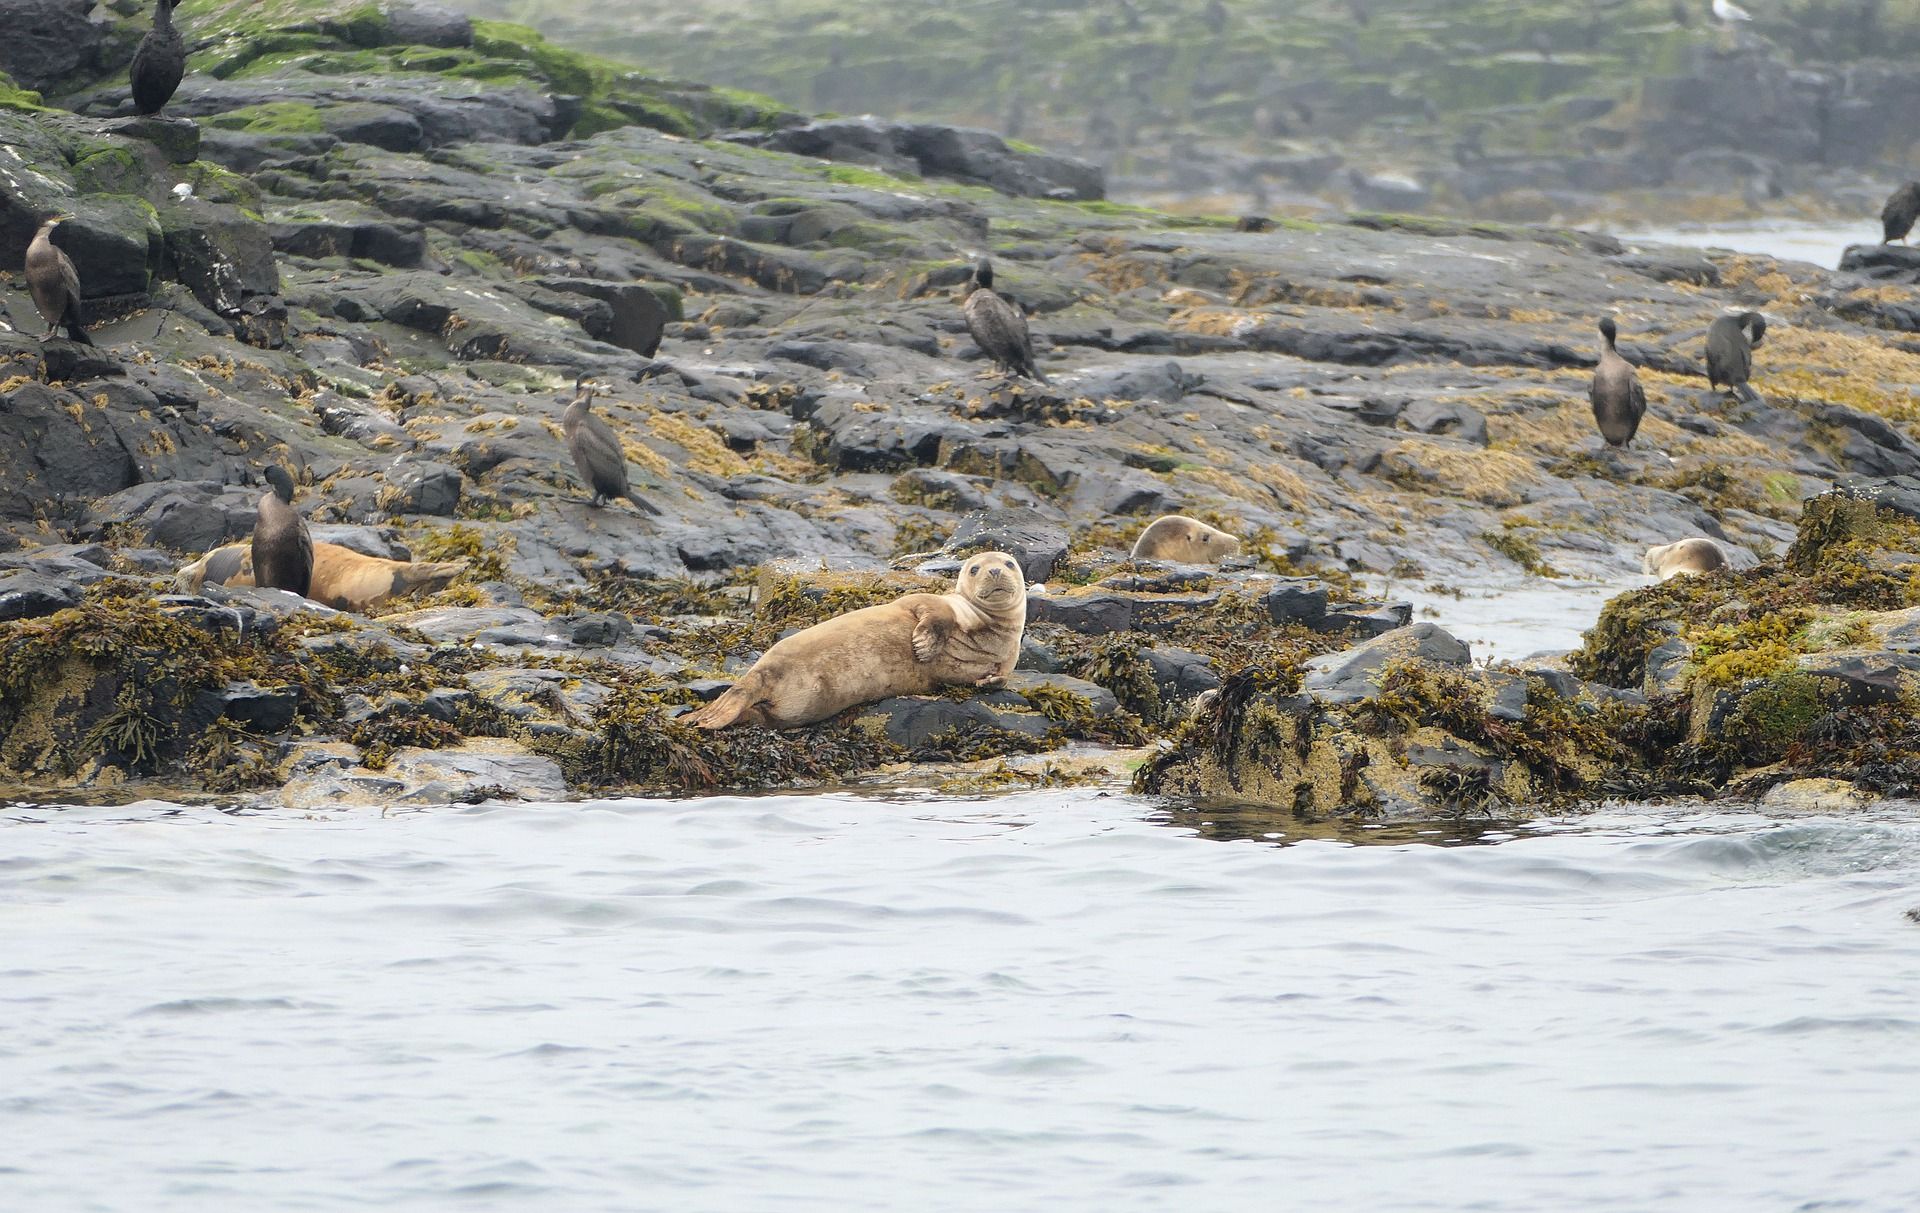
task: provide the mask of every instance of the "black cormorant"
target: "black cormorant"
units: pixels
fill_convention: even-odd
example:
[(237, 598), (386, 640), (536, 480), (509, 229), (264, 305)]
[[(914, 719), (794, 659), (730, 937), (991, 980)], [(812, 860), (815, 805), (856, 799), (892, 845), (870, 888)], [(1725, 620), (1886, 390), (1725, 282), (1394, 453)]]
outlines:
[(282, 589), (305, 597), (310, 590), (314, 557), (313, 542), (306, 522), (292, 506), (294, 483), (286, 468), (271, 463), (263, 471), (271, 490), (259, 502), (251, 544), (254, 582), (257, 587)]
[(583, 379), (576, 380), (576, 396), (563, 413), (562, 426), (569, 451), (581, 476), (593, 493), (592, 504), (597, 506), (616, 498), (625, 498), (644, 513), (658, 516), (661, 511), (632, 490), (629, 483), (625, 454), (618, 437), (609, 425), (590, 409), (594, 388)]
[(1724, 385), (1744, 402), (1757, 398), (1748, 384), (1751, 368), (1752, 350), (1760, 345), (1766, 329), (1764, 317), (1755, 311), (1740, 314), (1719, 316), (1711, 323), (1707, 336), (1707, 363), (1710, 385), (1717, 390)]
[(1600, 320), (1599, 330), (1604, 340), (1590, 389), (1590, 398), (1595, 421), (1605, 441), (1611, 446), (1624, 448), (1630, 443), (1646, 410), (1645, 392), (1637, 377), (1636, 367), (1618, 353), (1616, 346), (1617, 328), (1611, 316)]
[(1898, 189), (1889, 197), (1882, 211), (1883, 233), (1883, 244), (1898, 240), (1905, 243), (1920, 213), (1920, 182), (1909, 182)]
[(129, 74), (133, 101), (138, 112), (147, 115), (158, 113), (172, 97), (184, 75), (187, 54), (181, 35), (173, 25), (171, 16), (176, 0), (156, 0), (152, 25), (140, 43), (133, 57)]
[(56, 216), (45, 221), (37, 231), (27, 250), (24, 267), (31, 295), (37, 309), (48, 324), (47, 337), (64, 325), (70, 340), (89, 345), (94, 344), (83, 326), (81, 318), (81, 288), (76, 268), (65, 252), (52, 243), (52, 232), (66, 217)]
[(978, 347), (1002, 370), (1045, 383), (1045, 378), (1035, 365), (1028, 323), (1022, 311), (993, 291), (993, 271), (989, 260), (983, 257), (977, 261), (971, 279), (971, 289), (962, 307), (968, 329)]

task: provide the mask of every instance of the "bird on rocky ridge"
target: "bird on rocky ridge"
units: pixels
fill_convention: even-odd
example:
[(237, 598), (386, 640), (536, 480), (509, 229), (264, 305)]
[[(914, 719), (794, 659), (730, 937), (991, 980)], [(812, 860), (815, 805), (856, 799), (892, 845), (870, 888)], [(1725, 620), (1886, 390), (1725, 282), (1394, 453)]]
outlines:
[(306, 522), (292, 506), (295, 488), (291, 475), (279, 464), (269, 464), (262, 473), (272, 490), (263, 495), (258, 505), (251, 545), (255, 585), (264, 588), (276, 588), (307, 596), (310, 590), (314, 560), (313, 541)]
[(90, 346), (94, 344), (83, 325), (81, 317), (81, 286), (76, 268), (65, 252), (51, 242), (56, 227), (70, 217), (56, 214), (41, 225), (29, 245), (24, 266), (31, 296), (40, 314), (48, 322), (48, 329), (42, 340), (52, 336), (63, 325), (70, 340)]
[(1613, 317), (1603, 317), (1598, 326), (1604, 341), (1590, 388), (1590, 400), (1596, 424), (1608, 445), (1624, 448), (1631, 443), (1646, 409), (1645, 390), (1638, 380), (1636, 368), (1621, 355), (1616, 348), (1617, 327)]
[(591, 402), (595, 388), (582, 375), (576, 379), (574, 399), (563, 413), (562, 426), (567, 445), (579, 473), (592, 492), (592, 504), (597, 507), (615, 498), (625, 498), (644, 513), (657, 516), (663, 512), (630, 488), (625, 454), (618, 437), (609, 424), (592, 411)]
[(154, 16), (151, 27), (138, 46), (131, 63), (129, 73), (132, 97), (137, 111), (144, 116), (159, 113), (173, 96), (184, 75), (186, 55), (183, 39), (172, 23), (172, 12), (178, 0), (155, 0)]
[(1909, 234), (1920, 215), (1920, 182), (1910, 182), (1903, 185), (1889, 197), (1882, 211), (1883, 233), (1883, 243), (1891, 243), (1896, 240), (1907, 243)]
[(1043, 383), (1048, 382), (1035, 365), (1029, 326), (1022, 311), (995, 292), (992, 265), (986, 257), (980, 257), (973, 268), (968, 293), (962, 306), (968, 329), (978, 347), (1002, 370)]
[(1766, 321), (1759, 312), (1720, 315), (1708, 328), (1706, 358), (1710, 385), (1717, 390), (1724, 384), (1738, 400), (1751, 401), (1759, 398), (1748, 384), (1751, 368), (1752, 350), (1760, 345), (1766, 330)]

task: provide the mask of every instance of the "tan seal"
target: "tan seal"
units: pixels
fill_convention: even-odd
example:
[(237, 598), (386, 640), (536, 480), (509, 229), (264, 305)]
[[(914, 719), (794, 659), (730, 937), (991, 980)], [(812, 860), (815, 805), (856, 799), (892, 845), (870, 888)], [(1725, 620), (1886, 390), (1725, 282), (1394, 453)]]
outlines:
[[(468, 569), (467, 562), (402, 562), (367, 556), (344, 546), (323, 542), (313, 543), (313, 568), (307, 598), (337, 609), (366, 613), (394, 598), (438, 592)], [(173, 584), (177, 593), (197, 593), (207, 584), (238, 587), (255, 585), (249, 544), (233, 544), (218, 548), (179, 571)]]
[(953, 594), (908, 594), (890, 603), (857, 610), (806, 629), (774, 644), (733, 687), (682, 720), (710, 730), (741, 723), (787, 728), (819, 722), (853, 706), (894, 696), (928, 694), (947, 685), (986, 685), (1006, 679), (1017, 663), (1026, 614), (1026, 587), (1019, 563), (1006, 553), (990, 552), (973, 556), (962, 567)]
[(1137, 539), (1131, 553), (1131, 559), (1186, 564), (1217, 564), (1225, 558), (1238, 554), (1240, 547), (1238, 539), (1197, 519), (1178, 515), (1167, 515), (1153, 522)]
[(1669, 544), (1651, 547), (1647, 550), (1643, 562), (1643, 570), (1645, 574), (1659, 577), (1663, 581), (1682, 574), (1702, 574), (1728, 567), (1728, 560), (1723, 550), (1713, 540), (1703, 537), (1690, 537)]

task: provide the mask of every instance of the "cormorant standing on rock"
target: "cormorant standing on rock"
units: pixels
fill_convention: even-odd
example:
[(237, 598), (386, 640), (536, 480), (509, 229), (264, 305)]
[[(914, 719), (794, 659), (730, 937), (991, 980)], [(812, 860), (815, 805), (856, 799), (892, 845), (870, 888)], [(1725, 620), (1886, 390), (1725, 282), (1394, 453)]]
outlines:
[(590, 409), (594, 390), (583, 377), (576, 380), (576, 396), (563, 413), (562, 426), (570, 453), (581, 476), (593, 493), (592, 504), (597, 507), (615, 498), (625, 498), (644, 513), (657, 516), (662, 512), (630, 489), (625, 454), (618, 437), (609, 425)]
[(132, 98), (138, 112), (143, 115), (157, 114), (172, 97), (185, 73), (186, 52), (181, 35), (173, 25), (171, 16), (176, 0), (156, 0), (152, 26), (139, 44), (132, 61), (129, 74)]
[(1590, 389), (1590, 399), (1596, 423), (1604, 439), (1611, 446), (1623, 448), (1630, 443), (1646, 410), (1645, 392), (1638, 380), (1635, 367), (1618, 353), (1616, 346), (1617, 327), (1611, 316), (1600, 320), (1599, 329), (1604, 341)]
[(251, 544), (255, 586), (286, 590), (306, 597), (310, 589), (314, 557), (313, 542), (306, 522), (292, 506), (294, 483), (287, 470), (276, 464), (265, 467), (264, 477), (272, 489), (260, 499)]
[(1741, 401), (1750, 401), (1758, 397), (1748, 385), (1753, 350), (1760, 345), (1766, 329), (1765, 318), (1755, 311), (1740, 314), (1720, 316), (1711, 323), (1707, 336), (1707, 365), (1710, 384), (1717, 391), (1723, 384)]
[(1905, 244), (1915, 222), (1920, 216), (1920, 182), (1909, 182), (1898, 189), (1889, 197), (1882, 211), (1883, 233), (1883, 243), (1891, 243), (1897, 239)]
[(83, 326), (81, 318), (81, 288), (76, 268), (65, 252), (52, 243), (52, 232), (67, 217), (56, 216), (45, 221), (37, 231), (27, 250), (24, 267), (32, 298), (40, 314), (48, 323), (47, 338), (63, 325), (70, 340), (90, 346), (94, 344)]
[(993, 290), (993, 272), (989, 259), (982, 257), (977, 261), (971, 279), (971, 288), (962, 307), (968, 329), (978, 347), (1001, 369), (1045, 384), (1046, 380), (1035, 364), (1027, 318), (1020, 310)]

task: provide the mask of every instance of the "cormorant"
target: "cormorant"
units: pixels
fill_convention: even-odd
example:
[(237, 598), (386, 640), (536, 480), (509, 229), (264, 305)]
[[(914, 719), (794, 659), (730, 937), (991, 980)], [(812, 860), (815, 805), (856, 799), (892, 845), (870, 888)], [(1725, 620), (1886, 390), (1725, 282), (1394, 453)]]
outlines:
[(1920, 182), (1909, 182), (1898, 189), (1889, 197), (1882, 211), (1883, 233), (1883, 243), (1890, 243), (1896, 240), (1906, 243), (1910, 232), (1920, 214)]
[(1766, 329), (1764, 317), (1755, 311), (1736, 315), (1721, 315), (1712, 322), (1708, 330), (1706, 356), (1710, 385), (1717, 390), (1724, 384), (1739, 400), (1748, 401), (1758, 398), (1748, 384), (1751, 368), (1752, 350), (1760, 345)]
[(37, 231), (28, 248), (25, 259), (25, 271), (33, 301), (41, 315), (48, 323), (47, 338), (64, 325), (70, 340), (89, 345), (94, 344), (83, 326), (81, 318), (81, 288), (76, 268), (65, 252), (52, 243), (52, 232), (67, 217), (57, 215), (45, 221)]
[(1028, 323), (1023, 312), (993, 291), (993, 271), (989, 260), (983, 256), (976, 263), (971, 279), (971, 289), (962, 307), (968, 329), (978, 347), (1002, 370), (1043, 383), (1047, 380), (1035, 365)]
[(1646, 410), (1645, 392), (1637, 377), (1636, 367), (1619, 354), (1616, 347), (1617, 327), (1612, 317), (1604, 317), (1598, 325), (1604, 340), (1590, 389), (1590, 399), (1596, 423), (1605, 441), (1611, 446), (1623, 448), (1629, 445)]
[(185, 73), (186, 52), (181, 35), (172, 24), (171, 14), (177, 0), (155, 0), (154, 16), (151, 27), (138, 46), (131, 64), (129, 76), (133, 101), (139, 113), (145, 115), (157, 114), (172, 97)]
[(633, 491), (629, 484), (625, 454), (618, 437), (609, 425), (590, 409), (594, 390), (583, 377), (576, 380), (576, 396), (563, 413), (562, 425), (569, 451), (581, 476), (593, 493), (592, 504), (597, 507), (615, 498), (625, 498), (644, 513), (657, 516), (663, 512)]
[(294, 483), (286, 468), (271, 463), (264, 470), (264, 477), (272, 489), (260, 499), (251, 544), (255, 586), (286, 590), (306, 597), (310, 589), (314, 557), (313, 542), (306, 522), (292, 506)]

